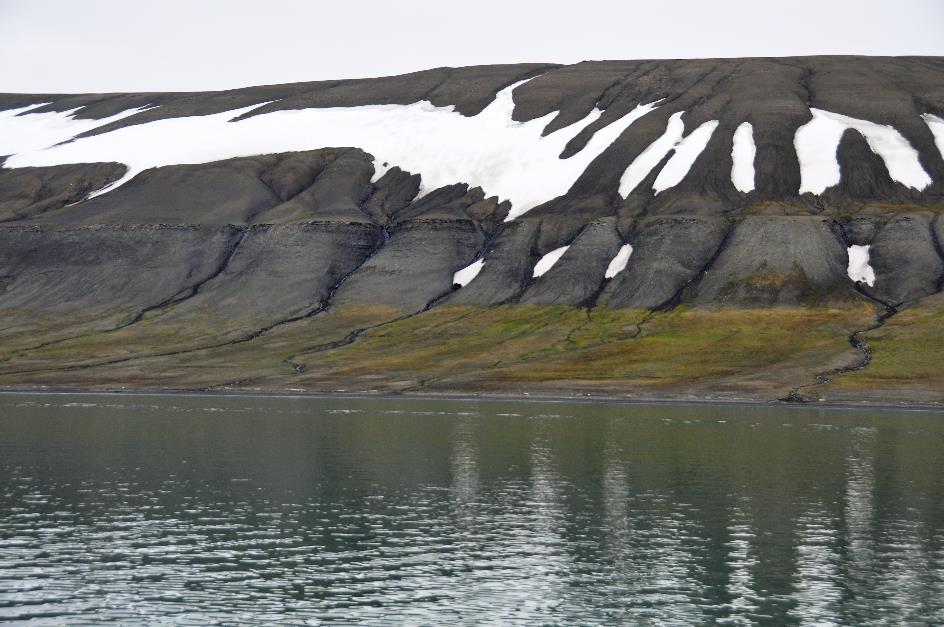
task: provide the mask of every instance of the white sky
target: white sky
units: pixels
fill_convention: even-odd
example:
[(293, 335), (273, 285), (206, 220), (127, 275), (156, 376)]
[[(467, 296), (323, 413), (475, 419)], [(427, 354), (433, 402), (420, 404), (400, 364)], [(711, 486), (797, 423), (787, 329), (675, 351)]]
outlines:
[(433, 67), (530, 61), (570, 63), (588, 59), (614, 59), (805, 55), (809, 54), (944, 55), (944, 0), (481, 0), (229, 0), (0, 0), (0, 92), (58, 92), (203, 90), (297, 81), (389, 75)]

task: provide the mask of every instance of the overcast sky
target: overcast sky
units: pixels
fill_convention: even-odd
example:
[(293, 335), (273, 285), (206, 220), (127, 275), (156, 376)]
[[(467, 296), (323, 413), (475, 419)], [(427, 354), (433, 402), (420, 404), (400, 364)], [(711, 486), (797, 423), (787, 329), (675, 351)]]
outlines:
[(170, 90), (201, 90), (309, 80), (390, 75), (431, 67), (533, 61), (570, 63), (588, 59), (613, 59), (807, 55), (811, 54), (944, 55), (944, 0), (527, 0), (186, 0), (0, 0), (0, 92), (63, 92)]

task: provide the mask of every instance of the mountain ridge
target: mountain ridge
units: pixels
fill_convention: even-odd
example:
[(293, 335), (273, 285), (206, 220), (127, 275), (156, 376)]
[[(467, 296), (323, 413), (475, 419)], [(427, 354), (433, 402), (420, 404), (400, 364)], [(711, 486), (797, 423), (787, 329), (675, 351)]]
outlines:
[[(354, 385), (355, 390), (397, 391), (471, 385), (488, 392), (508, 385), (709, 396), (790, 397), (792, 391), (842, 398), (944, 400), (944, 380), (919, 367), (907, 392), (896, 390), (902, 375), (861, 384), (808, 383), (818, 377), (855, 382), (882, 371), (882, 337), (912, 333), (908, 346), (928, 351), (944, 275), (939, 212), (944, 203), (944, 59), (933, 57), (796, 57), (779, 59), (604, 61), (565, 66), (533, 64), (431, 70), (398, 77), (281, 85), (206, 93), (62, 96), (45, 105), (34, 95), (0, 95), (0, 113), (34, 106), (0, 122), (14, 124), (44, 116), (69, 124), (124, 116), (101, 126), (82, 129), (69, 144), (9, 154), (0, 171), (0, 313), (5, 325), (0, 384), (112, 385), (125, 379), (147, 387), (175, 381), (185, 360), (198, 388), (261, 380), (262, 389)], [(186, 118), (202, 122), (246, 107), (215, 136), (224, 145), (237, 125), (266, 125), (311, 148), (133, 170), (115, 161), (22, 165), (133, 133), (138, 153), (176, 140), (160, 126)], [(318, 146), (319, 136), (282, 123), (305, 115), (326, 129), (322, 114), (361, 115), (361, 108), (393, 123), (350, 131), (365, 140), (412, 125), (435, 134), (387, 142), (408, 161), (427, 149), (435, 177), (351, 145)], [(381, 365), (422, 320), (465, 338), (425, 367), (423, 360)], [(814, 342), (754, 365), (756, 346), (742, 334), (776, 334), (803, 319)], [(706, 338), (689, 335), (713, 316), (742, 331), (710, 343), (715, 355), (692, 350)], [(523, 342), (511, 368), (462, 356), (474, 346), (501, 354), (509, 334)], [(361, 370), (341, 364), (322, 372), (294, 357), (327, 353), (364, 361)], [(865, 247), (874, 285), (852, 280), (850, 247)], [(528, 208), (495, 190), (520, 189), (527, 176), (539, 202)], [(243, 373), (238, 378), (214, 360), (235, 351)], [(479, 121), (459, 142), (437, 130)], [(527, 371), (546, 357), (559, 365), (534, 380)], [(630, 247), (623, 271), (605, 277), (609, 264)], [(253, 366), (250, 357), (260, 345), (273, 360)], [(911, 311), (909, 329), (892, 328), (901, 311)], [(811, 180), (826, 181), (820, 193), (798, 193)], [(635, 353), (650, 342), (660, 345), (649, 361)], [(538, 277), (534, 267), (553, 252), (555, 261)], [(485, 318), (473, 333), (458, 321)], [(456, 286), (455, 275), (467, 267), (473, 277)], [(562, 319), (574, 322), (568, 332), (555, 330)], [(594, 341), (574, 340), (594, 328)], [(498, 111), (505, 92), (511, 108)]]

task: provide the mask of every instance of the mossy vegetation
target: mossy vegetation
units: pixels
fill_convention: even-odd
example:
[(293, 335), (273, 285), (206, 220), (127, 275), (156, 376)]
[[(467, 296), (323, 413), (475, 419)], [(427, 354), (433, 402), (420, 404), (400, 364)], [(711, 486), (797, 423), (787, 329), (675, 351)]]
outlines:
[(161, 315), (111, 333), (85, 329), (72, 339), (36, 350), (10, 354), (0, 366), (0, 385), (122, 386), (191, 389), (213, 388), (328, 391), (529, 393), (555, 395), (590, 393), (612, 396), (781, 398), (799, 386), (816, 397), (832, 399), (893, 398), (896, 390), (923, 389), (918, 401), (944, 397), (939, 357), (944, 353), (944, 297), (936, 296), (893, 317), (883, 328), (864, 335), (873, 357), (865, 370), (833, 375), (828, 385), (816, 385), (817, 374), (856, 366), (864, 355), (849, 344), (849, 335), (875, 324), (877, 309), (867, 303), (786, 308), (693, 308), (685, 304), (665, 313), (598, 307), (591, 310), (560, 306), (510, 305), (492, 308), (442, 306), (417, 314), (381, 307), (340, 308), (280, 326), (250, 340), (211, 317), (194, 317), (190, 329), (160, 325)]
[(867, 203), (857, 203), (859, 210), (869, 213), (877, 213), (881, 214), (892, 213), (918, 213), (923, 212), (940, 213), (944, 208), (944, 203), (936, 202), (932, 202), (920, 204), (914, 203), (887, 203), (871, 201)]
[(874, 309), (866, 305), (843, 308), (743, 309), (680, 309), (666, 313), (599, 308), (589, 311), (570, 308), (514, 305), (491, 309), (460, 309), (436, 310), (389, 325), (348, 346), (306, 357), (305, 381), (312, 386), (320, 380), (390, 382), (407, 389), (467, 389), (606, 390), (616, 393), (653, 393), (669, 388), (706, 390), (716, 383), (733, 390), (740, 380), (747, 389), (768, 390), (771, 394), (812, 378), (816, 368), (839, 359), (852, 360), (857, 355), (847, 341), (848, 334), (874, 319)]
[(299, 356), (311, 372), (326, 373), (333, 377), (355, 377), (388, 373), (394, 377), (415, 377), (422, 379), (497, 367), (507, 362), (513, 363), (569, 351), (596, 341), (604, 341), (619, 328), (633, 327), (642, 314), (636, 311), (627, 311), (607, 325), (605, 330), (588, 325), (587, 310), (558, 306), (514, 305), (494, 308), (466, 307), (439, 308), (382, 327), (364, 334), (358, 342), (331, 351)]
[(935, 294), (889, 318), (883, 326), (861, 336), (871, 353), (871, 360), (866, 368), (834, 377), (826, 390), (835, 394), (873, 392), (887, 395), (897, 390), (912, 396), (925, 389), (929, 393), (920, 395), (927, 400), (944, 400), (944, 332), (944, 294)]

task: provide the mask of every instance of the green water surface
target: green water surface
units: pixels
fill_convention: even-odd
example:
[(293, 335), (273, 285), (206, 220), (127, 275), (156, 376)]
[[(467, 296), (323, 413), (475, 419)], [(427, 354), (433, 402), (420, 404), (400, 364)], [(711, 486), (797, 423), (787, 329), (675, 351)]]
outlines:
[(944, 624), (944, 414), (930, 412), (730, 406), (182, 396), (0, 395), (0, 619), (35, 624), (444, 624), (864, 624)]

